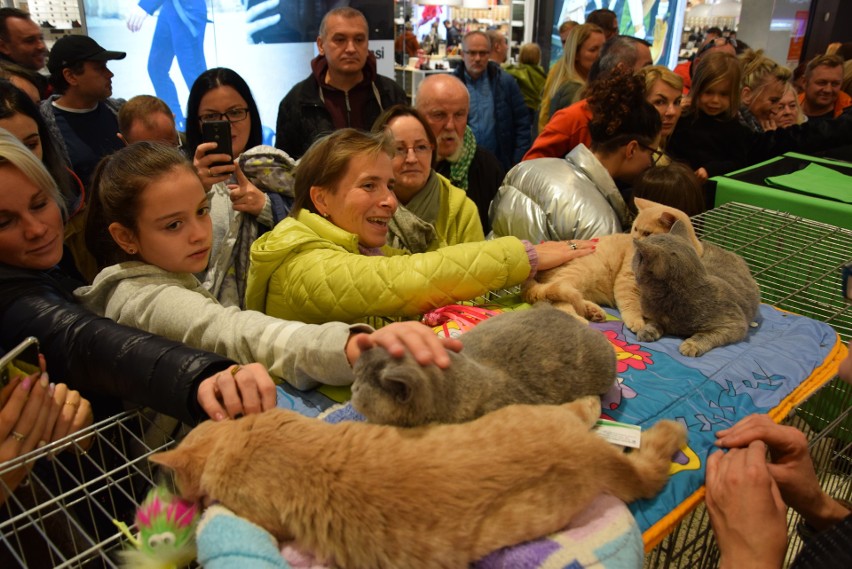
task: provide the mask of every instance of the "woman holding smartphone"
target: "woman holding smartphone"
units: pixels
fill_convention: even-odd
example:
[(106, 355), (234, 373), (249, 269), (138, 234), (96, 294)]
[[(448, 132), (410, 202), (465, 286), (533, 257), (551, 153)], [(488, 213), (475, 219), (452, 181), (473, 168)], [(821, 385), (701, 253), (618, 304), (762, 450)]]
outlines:
[[(198, 76), (191, 89), (187, 106), (187, 150), (205, 189), (210, 192), (214, 239), (208, 267), (199, 277), (204, 287), (224, 305), (245, 308), (244, 300), (249, 248), (258, 235), (268, 230), (287, 215), (293, 199), (281, 193), (286, 189), (274, 181), (270, 184), (264, 184), (265, 193), (246, 177), (235, 160), (246, 151), (262, 144), (262, 126), (258, 109), (248, 85), (235, 71), (225, 68), (213, 68)], [(205, 140), (204, 134), (215, 123), (230, 130), (230, 154), (215, 142)], [(274, 164), (267, 166), (277, 170), (286, 169), (286, 155), (281, 153), (278, 167)], [(214, 129), (222, 136), (223, 129)], [(276, 157), (264, 155), (264, 160)]]

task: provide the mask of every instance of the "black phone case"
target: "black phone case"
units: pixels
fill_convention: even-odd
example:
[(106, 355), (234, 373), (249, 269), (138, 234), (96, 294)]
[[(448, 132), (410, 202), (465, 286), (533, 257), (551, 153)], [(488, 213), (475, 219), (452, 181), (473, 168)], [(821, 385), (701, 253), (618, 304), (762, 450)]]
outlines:
[[(233, 154), (231, 142), (231, 134), (230, 123), (227, 121), (212, 121), (202, 123), (202, 142), (217, 142), (217, 148), (206, 154), (228, 154), (233, 160)], [(220, 162), (211, 165), (214, 166), (227, 165), (229, 162)]]

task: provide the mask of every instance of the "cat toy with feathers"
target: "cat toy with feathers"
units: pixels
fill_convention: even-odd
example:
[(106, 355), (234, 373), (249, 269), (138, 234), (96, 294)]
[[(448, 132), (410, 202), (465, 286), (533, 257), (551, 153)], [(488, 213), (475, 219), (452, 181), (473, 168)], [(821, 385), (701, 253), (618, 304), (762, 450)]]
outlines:
[(158, 486), (151, 489), (143, 502), (137, 509), (135, 521), (139, 533), (134, 537), (125, 523), (115, 520), (113, 522), (136, 548), (121, 551), (122, 565), (125, 569), (176, 569), (187, 566), (196, 558), (195, 531), (199, 518), (197, 505), (179, 498), (163, 487)]

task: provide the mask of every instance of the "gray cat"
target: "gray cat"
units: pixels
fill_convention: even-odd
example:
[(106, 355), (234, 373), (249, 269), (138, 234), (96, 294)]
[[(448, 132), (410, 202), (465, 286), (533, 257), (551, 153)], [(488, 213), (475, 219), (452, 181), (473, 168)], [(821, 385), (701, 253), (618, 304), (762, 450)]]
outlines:
[(363, 353), (354, 367), (355, 379), (352, 388), (352, 404), (369, 422), (410, 427), (431, 423), (458, 423), (472, 420), (496, 409), (515, 403), (536, 404), (561, 404), (584, 396), (605, 394), (614, 383), (616, 363), (614, 349), (604, 335), (564, 312), (545, 303), (532, 309), (505, 313), (486, 320), (459, 337), (465, 348), (459, 353), (450, 353), (452, 364), (445, 371), (433, 366), (422, 367), (408, 355), (401, 359), (394, 359), (383, 349), (376, 348)]
[(745, 262), (740, 256), (703, 241), (704, 255), (699, 257), (683, 225), (676, 221), (669, 234), (661, 234), (634, 241), (635, 249), (633, 267), (640, 294), (640, 299), (645, 325), (637, 334), (639, 341), (655, 341), (665, 333), (686, 338), (678, 349), (683, 355), (694, 357), (702, 355), (713, 348), (742, 340), (746, 337), (750, 324), (756, 316), (760, 301), (759, 289)]

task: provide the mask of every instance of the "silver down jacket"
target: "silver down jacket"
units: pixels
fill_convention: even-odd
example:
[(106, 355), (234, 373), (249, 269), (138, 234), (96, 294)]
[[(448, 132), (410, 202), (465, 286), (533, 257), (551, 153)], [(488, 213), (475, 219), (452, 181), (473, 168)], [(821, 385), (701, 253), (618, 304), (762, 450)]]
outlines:
[(629, 228), (630, 221), (627, 206), (611, 176), (593, 154), (583, 144), (579, 144), (564, 158), (542, 158), (521, 162), (509, 171), (490, 207), (489, 213), (494, 237), (513, 236), (536, 243), (549, 240), (585, 239), (621, 232)]

